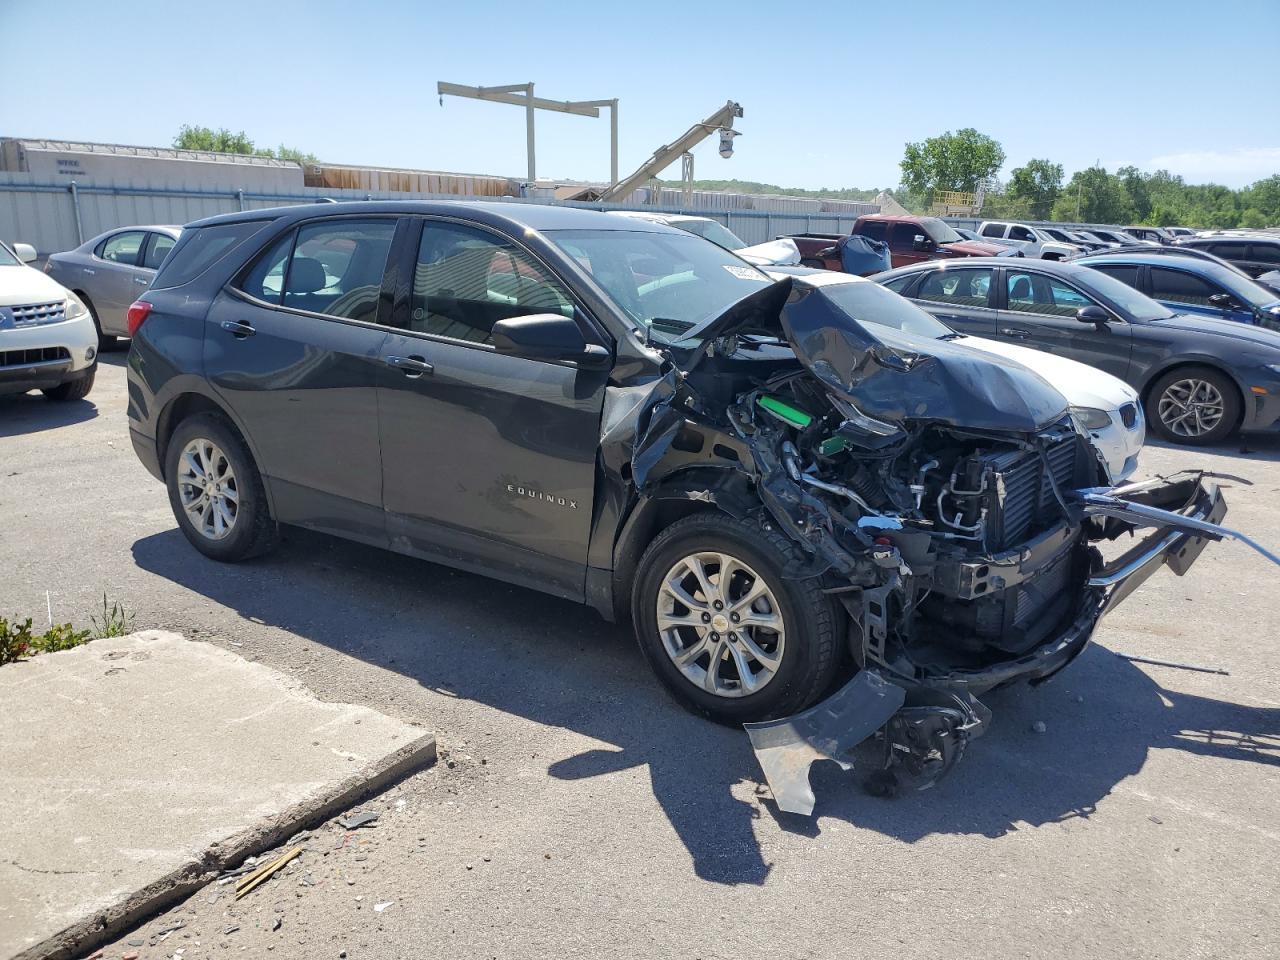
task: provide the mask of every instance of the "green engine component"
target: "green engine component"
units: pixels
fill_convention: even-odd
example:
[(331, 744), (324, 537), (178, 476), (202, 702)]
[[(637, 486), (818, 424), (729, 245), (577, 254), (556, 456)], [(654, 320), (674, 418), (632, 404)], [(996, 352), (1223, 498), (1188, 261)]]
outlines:
[(777, 418), (790, 425), (802, 429), (809, 426), (814, 419), (811, 415), (770, 396), (762, 396), (757, 399), (758, 406)]
[(821, 455), (828, 457), (833, 456), (847, 449), (848, 445), (847, 441), (842, 437), (838, 436), (830, 436), (825, 439), (818, 445), (818, 449)]

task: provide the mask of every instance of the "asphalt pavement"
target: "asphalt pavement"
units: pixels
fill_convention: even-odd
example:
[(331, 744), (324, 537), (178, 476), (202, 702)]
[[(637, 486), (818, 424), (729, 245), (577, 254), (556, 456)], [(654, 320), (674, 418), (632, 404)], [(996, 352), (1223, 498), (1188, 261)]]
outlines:
[[(291, 675), (324, 700), (362, 704), (435, 731), (442, 761), (372, 800), (379, 822), (348, 835), (332, 824), (315, 833), (307, 873), (276, 879), (236, 905), (208, 890), (109, 945), (104, 956), (200, 956), (367, 957), (851, 957), (1268, 957), (1280, 952), (1274, 905), (1280, 900), (1280, 612), (1280, 572), (1239, 544), (1210, 545), (1187, 578), (1161, 571), (1104, 623), (1093, 646), (1051, 685), (992, 693), (993, 726), (934, 790), (887, 801), (863, 794), (859, 775), (819, 764), (812, 775), (818, 801), (813, 819), (776, 813), (743, 733), (700, 721), (673, 705), (651, 678), (628, 632), (569, 602), (335, 539), (293, 530), (275, 555), (228, 567), (201, 558), (178, 533), (163, 488), (136, 462), (126, 434), (123, 354), (108, 354), (88, 402), (56, 407), (35, 396), (0, 401), (0, 612), (87, 623), (106, 595), (135, 611), (135, 628), (163, 628), (218, 644)], [(1205, 465), (1254, 482), (1228, 488), (1229, 522), (1280, 548), (1280, 439), (1264, 438), (1201, 452), (1153, 444), (1142, 455), (1143, 475)], [(1227, 675), (1132, 663), (1116, 652), (1221, 668)], [(174, 709), (199, 709), (196, 689)], [(176, 916), (185, 926), (159, 939)]]

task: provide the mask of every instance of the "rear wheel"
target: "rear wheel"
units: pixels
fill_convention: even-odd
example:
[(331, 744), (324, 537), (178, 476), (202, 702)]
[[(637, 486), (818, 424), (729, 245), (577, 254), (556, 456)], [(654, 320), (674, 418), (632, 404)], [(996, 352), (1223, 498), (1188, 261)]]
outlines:
[(791, 562), (801, 559), (798, 548), (782, 534), (751, 521), (739, 521), (714, 512), (682, 519), (659, 534), (641, 558), (633, 591), (633, 619), (642, 652), (665, 687), (688, 709), (720, 722), (736, 724), (785, 716), (807, 707), (827, 690), (838, 667), (836, 632), (839, 614), (816, 580), (785, 579), (781, 572)]
[(90, 393), (95, 381), (97, 364), (95, 362), (79, 376), (55, 387), (42, 390), (43, 395), (49, 400), (55, 402), (64, 402), (82, 400)]
[(1225, 373), (1209, 367), (1182, 367), (1169, 372), (1159, 378), (1149, 391), (1146, 404), (1148, 421), (1162, 438), (1186, 445), (1207, 445), (1223, 440), (1234, 431), (1240, 420), (1242, 401), (1238, 387)]
[(206, 413), (187, 418), (175, 429), (167, 444), (165, 476), (173, 512), (184, 535), (198, 550), (216, 561), (234, 562), (265, 553), (275, 545), (277, 532), (269, 511), (261, 476), (243, 439), (222, 416)]

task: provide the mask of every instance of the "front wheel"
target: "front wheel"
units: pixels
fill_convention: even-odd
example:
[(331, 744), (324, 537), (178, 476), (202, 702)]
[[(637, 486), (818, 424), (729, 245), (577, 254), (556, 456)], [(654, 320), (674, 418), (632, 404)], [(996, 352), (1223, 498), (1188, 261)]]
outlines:
[(96, 362), (79, 376), (60, 384), (56, 387), (44, 389), (42, 392), (46, 399), (55, 402), (65, 402), (82, 400), (89, 394), (95, 382), (97, 365)]
[(641, 651), (665, 687), (686, 708), (719, 722), (735, 724), (772, 719), (803, 710), (826, 692), (839, 668), (836, 626), (842, 618), (815, 578), (803, 580), (787, 579), (781, 574), (790, 562), (801, 560), (799, 549), (781, 533), (757, 522), (735, 520), (719, 513), (704, 513), (681, 520), (661, 532), (647, 548), (638, 568), (632, 599), (633, 619)]
[(1185, 445), (1208, 445), (1223, 440), (1234, 431), (1240, 421), (1242, 401), (1238, 387), (1225, 373), (1209, 367), (1182, 367), (1169, 372), (1159, 378), (1149, 391), (1146, 404), (1148, 421), (1162, 438)]
[(170, 437), (166, 450), (165, 479), (173, 512), (184, 535), (195, 548), (212, 559), (227, 562), (243, 560), (269, 551), (276, 542), (276, 527), (271, 517), (261, 476), (243, 439), (222, 416), (200, 413), (181, 422)]

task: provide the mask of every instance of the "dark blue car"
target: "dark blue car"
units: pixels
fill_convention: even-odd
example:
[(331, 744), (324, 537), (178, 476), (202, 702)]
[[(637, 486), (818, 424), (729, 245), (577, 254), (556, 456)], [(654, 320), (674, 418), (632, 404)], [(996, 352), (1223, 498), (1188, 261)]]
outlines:
[(1229, 320), (1280, 329), (1280, 302), (1274, 292), (1227, 266), (1203, 259), (1135, 253), (1113, 253), (1077, 258), (1074, 263), (1101, 271), (1140, 291), (1176, 312)]

